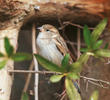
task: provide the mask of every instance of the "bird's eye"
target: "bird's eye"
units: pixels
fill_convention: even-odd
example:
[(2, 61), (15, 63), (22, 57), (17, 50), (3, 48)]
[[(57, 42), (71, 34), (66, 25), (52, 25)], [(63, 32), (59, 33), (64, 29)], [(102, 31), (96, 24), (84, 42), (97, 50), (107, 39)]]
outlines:
[(48, 32), (51, 30), (47, 29), (45, 30)]

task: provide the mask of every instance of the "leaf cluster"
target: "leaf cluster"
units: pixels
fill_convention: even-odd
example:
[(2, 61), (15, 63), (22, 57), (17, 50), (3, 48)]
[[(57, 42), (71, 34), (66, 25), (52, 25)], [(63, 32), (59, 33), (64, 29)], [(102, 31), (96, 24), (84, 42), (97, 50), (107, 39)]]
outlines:
[(4, 54), (0, 52), (0, 60), (1, 58), (0, 65), (0, 69), (4, 68), (4, 67), (8, 61), (8, 60), (21, 61), (28, 60), (32, 59), (32, 55), (28, 53), (16, 53), (14, 52), (14, 48), (11, 44), (8, 38), (6, 36), (4, 39), (4, 42), (5, 54)]
[(87, 52), (86, 53), (88, 52), (92, 54), (93, 56), (98, 57), (110, 57), (110, 50), (106, 49), (108, 48), (108, 42), (102, 50), (102, 47), (101, 47), (103, 43), (103, 40), (99, 40), (100, 35), (102, 34), (107, 24), (107, 19), (106, 18), (102, 20), (91, 33), (90, 30), (89, 30), (87, 25), (84, 26), (83, 35), (85, 42), (85, 43), (87, 47), (85, 48), (81, 48), (82, 53), (83, 52)]

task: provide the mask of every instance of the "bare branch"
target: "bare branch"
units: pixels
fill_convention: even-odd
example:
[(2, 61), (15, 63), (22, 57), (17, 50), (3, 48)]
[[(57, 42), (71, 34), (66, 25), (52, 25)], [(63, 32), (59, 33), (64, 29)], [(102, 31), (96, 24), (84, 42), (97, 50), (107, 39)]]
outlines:
[[(33, 73), (28, 73), (28, 74), (24, 87), (21, 98), (22, 100), (23, 93), (26, 93), (28, 89), (30, 81), (32, 74)], [(29, 67), (29, 70), (33, 70), (34, 66), (34, 65), (33, 61), (32, 61)]]
[[(69, 25), (71, 25), (81, 29), (85, 28), (84, 27), (80, 25), (67, 21), (66, 21), (64, 22), (63, 23), (63, 27), (58, 28), (61, 29), (62, 29)], [(92, 30), (95, 29), (91, 27), (88, 29)]]
[[(110, 85), (110, 82), (98, 79), (90, 78), (84, 76), (80, 76), (80, 78), (82, 78), (87, 81), (87, 85), (88, 84), (88, 82), (101, 87), (104, 88), (109, 88), (102, 85), (105, 84)], [(87, 86), (87, 87), (88, 87), (89, 86)]]
[[(36, 53), (37, 53), (36, 44), (36, 28), (35, 23), (33, 23), (32, 32), (32, 48), (33, 54)], [(38, 84), (39, 78), (38, 74), (35, 74), (35, 88), (34, 86), (35, 94), (35, 100), (38, 100)], [(33, 58), (35, 67), (35, 71), (36, 71), (40, 70), (38, 68), (38, 63), (36, 58), (34, 56)]]
[[(62, 74), (59, 72), (45, 71), (40, 71), (26, 70), (8, 70), (9, 73), (26, 73), (24, 74), (28, 73), (37, 74), (35, 73), (40, 74)], [(84, 79), (84, 80), (94, 84), (96, 84), (101, 87), (105, 88), (107, 88), (102, 85), (104, 84), (105, 84), (110, 85), (110, 82), (99, 79), (91, 78), (79, 75), (81, 76), (79, 77)], [(98, 83), (93, 83), (96, 82)], [(88, 87), (88, 86), (87, 85), (87, 87)], [(102, 83), (103, 83), (103, 84), (102, 84)]]
[(27, 70), (8, 70), (9, 73), (22, 73), (26, 74), (30, 73), (35, 74), (62, 74), (58, 72), (46, 71), (39, 71)]
[(79, 59), (80, 55), (80, 43), (81, 45), (80, 38), (80, 29), (78, 27), (77, 36), (77, 59)]

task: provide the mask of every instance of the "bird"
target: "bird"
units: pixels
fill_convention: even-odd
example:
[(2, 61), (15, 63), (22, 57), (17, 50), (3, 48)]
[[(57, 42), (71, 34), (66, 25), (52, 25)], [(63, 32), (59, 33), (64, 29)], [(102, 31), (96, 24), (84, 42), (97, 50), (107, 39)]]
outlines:
[[(72, 57), (66, 43), (62, 36), (60, 34), (58, 30), (52, 25), (48, 24), (43, 24), (45, 25), (41, 25), (43, 26), (36, 28), (40, 30), (40, 31), (37, 37), (36, 41), (38, 54), (47, 59), (50, 61), (51, 61), (56, 64), (60, 66), (62, 61), (62, 60), (67, 53), (69, 53), (70, 55), (69, 62), (70, 64), (73, 63)], [(78, 84), (77, 86), (77, 82), (72, 83), (74, 84), (80, 94), (80, 90)]]
[[(36, 44), (37, 42), (37, 49), (39, 54), (50, 61), (51, 61), (56, 64), (60, 66), (61, 64), (61, 62), (64, 56), (68, 53), (69, 53), (69, 50), (64, 39), (63, 38), (60, 34), (58, 30), (52, 25), (48, 24), (45, 24), (38, 28), (40, 31), (37, 37)], [(71, 63), (73, 62), (72, 57), (70, 57), (70, 63)]]

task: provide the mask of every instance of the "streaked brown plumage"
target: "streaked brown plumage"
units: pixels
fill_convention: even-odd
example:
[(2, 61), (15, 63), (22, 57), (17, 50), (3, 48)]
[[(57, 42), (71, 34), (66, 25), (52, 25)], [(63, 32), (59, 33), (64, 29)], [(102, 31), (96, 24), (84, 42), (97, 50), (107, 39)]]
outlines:
[[(58, 31), (54, 26), (47, 24), (46, 24), (39, 28), (40, 30), (40, 31), (38, 35), (37, 39), (36, 43), (37, 41), (37, 49), (39, 54), (45, 58), (60, 66), (61, 64), (61, 62), (66, 53), (70, 53), (65, 41), (64, 40), (61, 35), (60, 35)], [(80, 90), (77, 84), (77, 82), (73, 82), (73, 83), (77, 89), (80, 94)], [(73, 61), (71, 55), (70, 58), (70, 63), (74, 62)]]
[[(58, 64), (59, 66), (61, 63), (61, 61), (67, 52), (68, 54), (69, 52), (68, 48), (64, 40), (61, 35), (60, 35), (58, 31), (54, 26), (47, 24), (46, 24), (39, 28), (40, 30), (39, 34), (37, 38), (37, 45), (39, 54), (46, 58), (54, 63)], [(72, 59), (70, 56), (70, 63), (72, 63)]]

